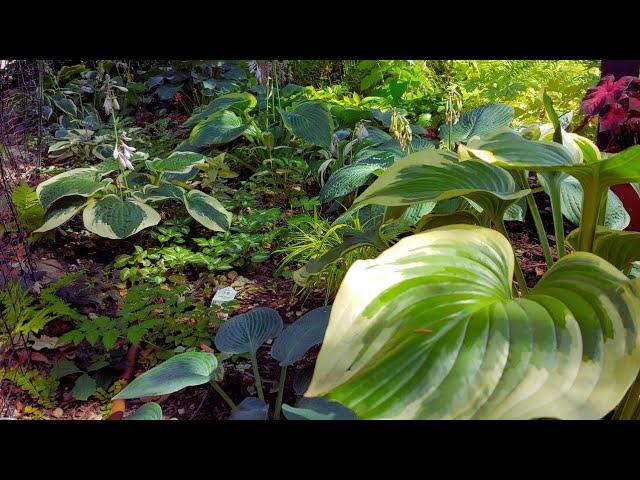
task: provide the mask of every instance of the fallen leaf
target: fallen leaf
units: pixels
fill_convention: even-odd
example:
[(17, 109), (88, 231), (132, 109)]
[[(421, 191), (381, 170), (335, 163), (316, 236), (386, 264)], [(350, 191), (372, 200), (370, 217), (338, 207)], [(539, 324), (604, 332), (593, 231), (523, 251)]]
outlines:
[(31, 361), (36, 362), (47, 362), (49, 361), (47, 357), (44, 355), (36, 351), (31, 353)]
[(64, 410), (63, 412), (62, 408), (58, 407), (59, 408), (55, 408), (52, 412), (51, 415), (56, 418), (61, 418), (64, 414)]
[(544, 269), (538, 266), (535, 267), (535, 272), (538, 277), (542, 276), (545, 272)]

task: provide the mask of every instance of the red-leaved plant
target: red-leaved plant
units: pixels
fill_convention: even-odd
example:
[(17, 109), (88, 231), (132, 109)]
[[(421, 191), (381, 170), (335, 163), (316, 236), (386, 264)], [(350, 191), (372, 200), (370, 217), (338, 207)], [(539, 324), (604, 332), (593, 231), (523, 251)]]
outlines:
[(586, 116), (585, 120), (588, 121), (597, 116), (599, 117), (599, 131), (609, 131), (611, 135), (611, 141), (604, 151), (619, 151), (632, 145), (640, 143), (640, 78), (631, 76), (624, 76), (617, 80), (611, 74), (601, 79), (597, 86), (589, 89), (581, 104), (581, 113)]

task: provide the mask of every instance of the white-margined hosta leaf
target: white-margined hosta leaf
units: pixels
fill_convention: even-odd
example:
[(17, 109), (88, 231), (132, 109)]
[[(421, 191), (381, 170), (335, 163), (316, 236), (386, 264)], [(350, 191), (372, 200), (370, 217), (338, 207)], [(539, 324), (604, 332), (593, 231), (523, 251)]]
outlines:
[(182, 201), (184, 201), (185, 190), (181, 187), (170, 183), (161, 181), (159, 186), (149, 184), (144, 186), (141, 192), (135, 192), (133, 195), (138, 199), (142, 201), (159, 201), (171, 199)]
[(496, 103), (484, 105), (462, 113), (457, 123), (452, 125), (451, 132), (449, 136), (449, 128), (448, 124), (444, 123), (439, 127), (439, 136), (444, 142), (448, 142), (450, 137), (452, 142), (467, 142), (472, 136), (484, 136), (500, 128), (508, 126), (512, 121), (514, 114), (514, 110), (512, 106)]
[(504, 212), (509, 205), (528, 194), (530, 190), (520, 190), (509, 172), (485, 162), (472, 160), (460, 162), (455, 154), (438, 151), (421, 151), (398, 160), (374, 181), (354, 202), (352, 208), (370, 204), (393, 206), (410, 205), (423, 202), (431, 202), (463, 196), (470, 198), (493, 216), (501, 219)]
[(221, 352), (236, 354), (251, 353), (253, 356), (264, 342), (265, 343), (268, 339), (276, 337), (283, 330), (283, 322), (278, 312), (270, 308), (265, 307), (253, 308), (248, 312), (231, 318), (224, 322), (219, 329), (215, 338), (215, 345)]
[(50, 206), (45, 215), (45, 222), (37, 229), (33, 233), (46, 232), (55, 228), (56, 228), (65, 223), (79, 213), (85, 205), (88, 198), (75, 196), (68, 196), (57, 201)]
[(204, 155), (193, 152), (174, 152), (165, 158), (156, 158), (153, 160), (147, 160), (146, 163), (147, 167), (153, 171), (160, 173), (188, 174), (195, 165), (204, 163), (206, 158)]
[(83, 213), (84, 224), (86, 229), (100, 236), (112, 239), (120, 239), (128, 237), (148, 227), (158, 224), (161, 218), (157, 211), (151, 207), (139, 201), (130, 199), (124, 201), (116, 195), (111, 194), (99, 199), (90, 199)]
[[(640, 232), (630, 231), (618, 231), (599, 226), (597, 226), (593, 245), (593, 253), (603, 258), (624, 272), (628, 272), (632, 265), (632, 263), (640, 260)], [(578, 243), (579, 229), (576, 229), (567, 236), (567, 241), (574, 249), (578, 249)]]
[(226, 210), (223, 206), (217, 199), (198, 190), (190, 190), (184, 197), (184, 202), (188, 212), (194, 219), (204, 226), (213, 231), (227, 231), (230, 225), (232, 214)]
[[(579, 225), (582, 214), (583, 190), (581, 185), (578, 180), (572, 177), (567, 177), (562, 180), (560, 187), (561, 205), (563, 214), (573, 225)], [(609, 189), (604, 222), (604, 226), (613, 230), (623, 230), (630, 224), (630, 217), (621, 201), (613, 191)]]
[(334, 301), (327, 331), (306, 396), (326, 396), (355, 411), (359, 418), (416, 419), (522, 419), (546, 417), (573, 419), (600, 419), (617, 405), (640, 370), (640, 284), (625, 277), (619, 270), (594, 254), (579, 252), (565, 256), (552, 266), (529, 294), (514, 299), (511, 286), (514, 269), (514, 253), (507, 239), (494, 230), (466, 225), (455, 225), (407, 237), (375, 259), (356, 262), (349, 270)]
[(90, 168), (76, 168), (55, 176), (43, 182), (37, 186), (36, 192), (43, 207), (47, 209), (55, 202), (63, 197), (72, 196), (77, 196), (88, 197), (103, 189), (112, 182), (111, 178), (100, 181), (100, 174), (96, 169)]
[(280, 109), (280, 113), (283, 119), (285, 126), (296, 136), (312, 144), (328, 149), (330, 148), (332, 138), (333, 124), (330, 113), (319, 103), (312, 101), (307, 101), (296, 106), (289, 112)]
[(207, 383), (212, 379), (218, 364), (216, 357), (212, 353), (202, 352), (186, 352), (174, 356), (137, 377), (113, 398), (118, 399), (129, 399), (170, 394), (189, 386), (195, 386)]

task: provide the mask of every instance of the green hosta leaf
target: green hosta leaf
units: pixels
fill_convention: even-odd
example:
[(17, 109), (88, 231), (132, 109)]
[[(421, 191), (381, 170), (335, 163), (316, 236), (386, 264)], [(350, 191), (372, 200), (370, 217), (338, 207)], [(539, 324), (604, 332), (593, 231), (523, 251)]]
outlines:
[(147, 205), (136, 200), (128, 200), (124, 201), (114, 194), (110, 194), (98, 200), (90, 199), (82, 214), (85, 227), (89, 231), (105, 238), (120, 239), (128, 237), (148, 227), (158, 224), (161, 218), (157, 211)]
[(314, 366), (313, 364), (307, 365), (302, 369), (298, 373), (293, 381), (293, 388), (296, 395), (304, 395), (309, 385), (310, 385), (314, 370)]
[(76, 117), (78, 112), (77, 113), (77, 108), (73, 101), (69, 99), (62, 94), (54, 94), (52, 97), (54, 104), (61, 110), (72, 117)]
[(206, 157), (198, 153), (190, 152), (174, 152), (166, 158), (157, 158), (152, 161), (147, 160), (146, 165), (152, 170), (159, 173), (167, 172), (177, 174), (186, 174), (190, 172), (196, 164), (204, 164)]
[(144, 404), (138, 408), (135, 412), (128, 416), (123, 419), (125, 420), (162, 420), (163, 416), (162, 409), (160, 405), (154, 402), (150, 402)]
[(209, 146), (220, 145), (228, 143), (236, 139), (246, 130), (247, 126), (243, 124), (241, 118), (231, 111), (225, 110), (213, 114), (203, 120), (194, 127), (188, 139), (179, 146), (178, 151), (184, 151), (197, 150)]
[[(575, 225), (579, 225), (582, 214), (583, 190), (581, 185), (578, 180), (572, 177), (566, 177), (562, 182), (560, 191), (562, 206), (562, 213), (569, 221)], [(613, 230), (623, 230), (630, 224), (630, 217), (620, 200), (613, 191), (609, 190), (604, 223), (604, 226)]]
[(268, 411), (269, 407), (267, 403), (260, 399), (255, 397), (247, 397), (234, 409), (229, 418), (229, 420), (268, 420)]
[(61, 199), (50, 206), (45, 215), (45, 222), (37, 229), (33, 233), (46, 232), (56, 228), (63, 224), (72, 218), (83, 209), (87, 202), (87, 199), (83, 197), (69, 196)]
[(188, 212), (194, 219), (207, 228), (214, 231), (227, 231), (231, 221), (232, 214), (226, 210), (218, 200), (198, 190), (190, 190), (184, 197), (184, 201)]
[(405, 238), (373, 260), (358, 261), (350, 268), (334, 301), (328, 327), (307, 396), (326, 396), (355, 411), (360, 419), (523, 419), (547, 417), (573, 419), (595, 419), (603, 417), (617, 405), (639, 372), (640, 285), (594, 254), (580, 252), (567, 255), (551, 267), (528, 296), (513, 298), (514, 253), (507, 239), (494, 230), (458, 224)]
[(248, 111), (254, 108), (257, 102), (255, 97), (246, 91), (242, 93), (233, 93), (218, 97), (205, 106), (196, 108), (191, 116), (183, 125), (183, 127), (190, 128), (194, 126), (214, 113), (231, 108), (240, 112)]
[(417, 233), (445, 226), (448, 226), (457, 224), (480, 225), (480, 221), (476, 215), (470, 211), (464, 210), (451, 213), (435, 214), (434, 213), (426, 215), (418, 222), (415, 229), (415, 233)]
[(151, 185), (146, 185), (141, 192), (135, 192), (133, 195), (142, 202), (151, 201), (160, 201), (170, 199), (184, 201), (185, 191), (184, 189), (180, 187), (167, 182), (160, 182), (159, 186)]
[(524, 222), (526, 216), (527, 210), (527, 206), (526, 199), (522, 198), (508, 207), (504, 215), (504, 221), (515, 221)]
[(74, 195), (88, 197), (103, 189), (112, 182), (110, 179), (99, 181), (100, 174), (94, 168), (80, 168), (73, 169), (53, 177), (38, 185), (36, 191), (41, 204), (46, 210), (56, 201), (64, 197)]
[(280, 113), (286, 126), (293, 134), (310, 143), (324, 148), (329, 150), (331, 144), (333, 127), (331, 117), (329, 113), (320, 103), (311, 101), (298, 104), (292, 111), (288, 112), (280, 109)]
[(617, 184), (639, 182), (640, 180), (640, 146), (636, 145), (614, 155), (595, 161), (563, 169), (567, 173), (577, 178), (584, 187), (585, 184), (591, 185), (595, 182), (600, 188), (605, 189)]
[(436, 148), (434, 143), (421, 137), (417, 136), (413, 136), (411, 142), (411, 151), (416, 152), (424, 150), (435, 150)]
[(530, 190), (520, 190), (510, 174), (505, 170), (481, 161), (469, 161), (459, 162), (455, 155), (439, 151), (423, 151), (408, 156), (397, 161), (354, 201), (352, 207), (373, 204), (392, 206), (410, 205), (423, 202), (430, 202), (463, 196), (468, 197), (479, 204), (497, 218), (502, 218), (503, 212), (512, 203), (526, 195)]
[(97, 384), (95, 380), (91, 377), (85, 373), (77, 379), (71, 392), (74, 399), (81, 401), (86, 401), (95, 392), (97, 388)]
[(331, 112), (335, 117), (342, 128), (349, 127), (353, 127), (359, 120), (367, 120), (371, 118), (371, 111), (367, 109), (362, 109), (350, 107), (345, 107), (341, 105), (333, 105), (331, 108)]
[[(598, 226), (596, 229), (593, 247), (593, 253), (604, 259), (624, 272), (628, 272), (631, 267), (633, 262), (640, 260), (640, 232), (628, 231), (615, 231), (604, 227)], [(566, 240), (574, 249), (578, 249), (578, 243), (579, 229), (576, 229), (567, 236)]]
[(324, 398), (303, 398), (297, 403), (297, 407), (292, 407), (287, 404), (283, 404), (282, 408), (285, 417), (289, 420), (356, 420), (357, 418), (354, 412), (336, 402), (330, 401)]
[(322, 342), (328, 322), (331, 306), (324, 306), (315, 309), (307, 313), (285, 329), (274, 341), (271, 352), (272, 357), (279, 361), (280, 366), (284, 367), (292, 365), (299, 360), (314, 346)]
[(460, 141), (467, 142), (472, 136), (484, 136), (500, 128), (509, 126), (514, 116), (514, 111), (513, 107), (503, 104), (493, 103), (484, 105), (462, 113), (458, 122), (451, 127), (451, 134), (449, 137), (449, 127), (446, 123), (441, 125), (439, 129), (439, 136), (443, 141), (448, 142), (450, 137), (452, 142)]
[(222, 324), (215, 338), (215, 345), (221, 352), (235, 354), (250, 353), (254, 356), (259, 347), (269, 339), (277, 336), (282, 331), (283, 325), (283, 321), (278, 312), (270, 308), (262, 307), (258, 307), (248, 312), (231, 318)]
[(213, 354), (205, 352), (186, 352), (174, 356), (137, 377), (112, 399), (130, 399), (170, 394), (191, 386), (195, 386), (207, 383), (212, 379), (218, 363), (216, 358)]

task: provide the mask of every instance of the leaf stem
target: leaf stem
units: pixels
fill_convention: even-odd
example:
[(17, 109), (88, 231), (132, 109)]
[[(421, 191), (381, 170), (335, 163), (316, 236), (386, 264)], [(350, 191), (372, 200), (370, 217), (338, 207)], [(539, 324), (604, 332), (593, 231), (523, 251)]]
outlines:
[[(532, 193), (529, 193), (526, 197), (527, 203), (533, 219), (538, 237), (539, 237), (544, 254), (547, 267), (549, 268), (554, 264), (553, 259), (543, 223), (534, 197)], [(520, 171), (518, 172), (521, 183), (521, 187), (524, 189), (530, 188), (529, 183), (524, 171)]]
[(282, 403), (285, 386), (287, 368), (285, 365), (281, 370), (280, 378), (279, 383), (279, 388), (275, 408), (274, 419), (279, 421), (280, 417), (281, 407)]
[(565, 244), (564, 224), (561, 203), (561, 198), (558, 186), (552, 179), (548, 185), (551, 204), (556, 242), (557, 258), (559, 259), (566, 255)]
[[(517, 257), (514, 250), (513, 254), (514, 256), (515, 269), (515, 273), (517, 280), (518, 285), (520, 289), (521, 294), (524, 294), (528, 293), (528, 289), (526, 281), (524, 275)], [(509, 240), (509, 236), (507, 231), (503, 220), (494, 223), (498, 231), (502, 234)]]
[(257, 392), (260, 399), (264, 401), (264, 396), (261, 379), (258, 367), (256, 355), (254, 352), (251, 356), (252, 365)]
[(602, 196), (601, 189), (597, 187), (597, 177), (594, 182), (589, 185), (583, 185), (583, 195), (582, 214), (579, 227), (580, 229), (579, 233), (578, 250), (582, 251), (591, 252), (593, 248), (593, 245)]
[(222, 398), (228, 405), (232, 410), (236, 410), (237, 406), (233, 401), (226, 393), (218, 383), (214, 380), (210, 380), (209, 382), (213, 388)]
[(636, 411), (640, 405), (640, 373), (614, 413), (614, 419), (619, 420), (633, 420), (635, 416)]

